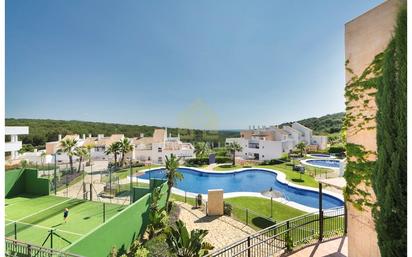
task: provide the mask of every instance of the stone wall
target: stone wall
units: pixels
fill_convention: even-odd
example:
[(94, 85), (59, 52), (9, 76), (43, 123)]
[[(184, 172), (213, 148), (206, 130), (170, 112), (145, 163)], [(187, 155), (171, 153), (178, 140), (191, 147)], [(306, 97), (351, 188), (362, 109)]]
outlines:
[[(363, 14), (349, 22), (345, 26), (345, 60), (353, 73), (346, 72), (346, 82), (350, 81), (353, 75), (360, 75), (373, 60), (375, 56), (385, 50), (392, 36), (397, 12), (400, 2), (397, 0), (389, 0)], [(361, 211), (355, 208), (348, 202), (348, 251), (349, 257), (375, 257), (380, 256), (374, 222), (371, 214), (371, 210), (367, 208)], [(362, 127), (374, 127), (371, 129), (359, 129), (356, 122), (350, 125), (347, 129), (347, 142), (364, 146), (366, 151), (376, 152), (376, 128), (375, 120), (373, 119)], [(370, 89), (364, 92), (365, 97), (359, 101), (370, 100), (364, 109), (355, 108), (348, 110), (354, 117), (361, 111), (363, 116), (375, 117), (377, 108), (374, 96), (368, 96), (376, 89)], [(371, 201), (375, 200), (372, 188), (368, 187), (362, 183), (358, 186), (371, 193)], [(354, 100), (347, 102), (347, 106), (360, 106), (359, 102)], [(373, 154), (367, 157), (371, 160), (375, 160), (377, 156)]]

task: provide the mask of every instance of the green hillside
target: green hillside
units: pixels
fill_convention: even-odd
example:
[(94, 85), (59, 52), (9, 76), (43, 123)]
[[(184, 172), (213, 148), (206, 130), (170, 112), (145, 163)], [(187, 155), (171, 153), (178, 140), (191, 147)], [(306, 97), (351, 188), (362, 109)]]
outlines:
[[(315, 134), (331, 134), (336, 133), (341, 131), (343, 123), (344, 116), (345, 112), (341, 112), (339, 113), (331, 114), (320, 117), (316, 118), (318, 117), (309, 118), (297, 121), (299, 123), (313, 130)], [(280, 124), (283, 125), (291, 124), (291, 122), (287, 123)]]
[[(30, 144), (38, 148), (43, 148), (46, 142), (58, 140), (58, 134), (66, 135), (67, 134), (87, 134), (91, 133), (94, 137), (98, 134), (105, 134), (106, 136), (117, 133), (123, 134), (127, 137), (138, 137), (142, 132), (146, 136), (151, 136), (155, 128), (160, 128), (155, 126), (121, 124), (97, 122), (91, 122), (71, 120), (29, 119), (20, 119), (8, 118), (5, 120), (6, 126), (29, 126), (31, 134), (20, 137), (24, 144)], [(206, 141), (214, 144), (214, 146), (223, 145), (227, 137), (239, 137), (239, 131), (233, 130), (209, 131), (190, 129), (168, 128), (168, 132), (175, 136), (179, 133), (183, 141), (187, 142)], [(315, 134), (333, 134), (341, 131), (344, 113), (337, 113), (315, 118), (310, 118), (297, 121), (302, 124), (314, 130)], [(285, 123), (281, 125), (290, 124), (291, 123)]]
[[(86, 134), (86, 136), (90, 133), (94, 136), (101, 134), (108, 136), (116, 133), (123, 134), (127, 137), (138, 137), (142, 132), (146, 136), (151, 136), (155, 128), (161, 128), (154, 126), (117, 124), (113, 123), (93, 122), (70, 120), (30, 119), (20, 119), (8, 118), (5, 120), (6, 126), (29, 126), (29, 135), (22, 136), (18, 137), (23, 141), (23, 144), (31, 144), (38, 148), (43, 148), (46, 142), (57, 140), (59, 134), (65, 135), (68, 134)], [(219, 143), (222, 145), (227, 137), (237, 137), (240, 133), (237, 131), (207, 131), (191, 129), (168, 128), (168, 132), (175, 136), (179, 133), (181, 137), (182, 141), (188, 142), (201, 141), (206, 141), (212, 143), (217, 147)]]

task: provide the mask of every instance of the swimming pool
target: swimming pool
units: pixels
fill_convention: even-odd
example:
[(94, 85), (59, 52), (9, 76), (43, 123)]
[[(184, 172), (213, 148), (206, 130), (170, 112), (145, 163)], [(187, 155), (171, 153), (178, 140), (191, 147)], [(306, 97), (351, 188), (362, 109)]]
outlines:
[[(188, 168), (178, 168), (185, 178), (181, 181), (177, 181), (175, 187), (182, 190), (194, 193), (207, 194), (209, 189), (223, 189), (225, 193), (236, 192), (261, 192), (267, 190), (272, 187), (274, 190), (283, 192), (287, 200), (313, 208), (318, 208), (318, 200), (319, 194), (315, 191), (298, 188), (290, 186), (277, 180), (277, 173), (260, 169), (250, 169), (234, 172), (227, 172), (223, 173), (200, 171)], [(343, 206), (343, 202), (336, 197), (324, 193), (323, 198), (323, 208), (330, 208)], [(164, 168), (147, 171), (139, 177), (143, 179), (158, 178), (164, 178)]]
[(338, 160), (324, 159), (309, 159), (304, 161), (304, 164), (308, 164), (309, 165), (322, 167), (329, 168), (339, 169), (341, 164), (342, 163)]

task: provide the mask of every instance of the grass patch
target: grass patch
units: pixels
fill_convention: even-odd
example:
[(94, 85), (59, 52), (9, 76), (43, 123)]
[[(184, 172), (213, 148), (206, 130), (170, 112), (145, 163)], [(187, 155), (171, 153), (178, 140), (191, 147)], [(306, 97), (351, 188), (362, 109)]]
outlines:
[[(228, 203), (232, 205), (232, 217), (242, 222), (242, 223), (246, 223), (253, 228), (259, 230), (275, 224), (273, 221), (277, 223), (281, 221), (305, 214), (305, 212), (288, 206), (275, 201), (272, 202), (273, 206), (271, 214), (271, 200), (257, 197), (237, 197), (235, 198), (231, 198), (225, 199), (225, 203)], [(246, 215), (246, 209), (248, 209), (247, 213)]]
[(239, 169), (243, 168), (243, 166), (238, 165), (232, 166), (234, 165), (219, 165), (221, 166), (217, 166), (213, 169), (216, 171), (227, 171)]
[[(119, 177), (119, 179), (123, 179), (128, 177), (130, 174), (130, 168), (126, 168), (112, 173), (113, 176)], [(137, 167), (133, 167), (132, 170), (133, 174), (139, 173), (141, 171), (146, 169), (157, 168), (162, 166), (160, 165), (146, 165), (148, 166)]]

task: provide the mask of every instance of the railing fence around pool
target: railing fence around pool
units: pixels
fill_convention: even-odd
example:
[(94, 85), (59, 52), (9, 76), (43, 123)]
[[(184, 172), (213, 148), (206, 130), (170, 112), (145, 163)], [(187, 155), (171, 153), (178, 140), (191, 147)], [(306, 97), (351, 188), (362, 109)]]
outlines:
[(38, 246), (26, 243), (11, 239), (7, 238), (5, 240), (5, 256), (15, 257), (19, 256), (30, 257), (81, 257), (83, 256), (68, 253), (48, 248)]
[(318, 241), (322, 241), (327, 238), (331, 238), (345, 235), (347, 230), (347, 214), (345, 206), (336, 208), (327, 209), (297, 217), (274, 225), (260, 231), (230, 245), (226, 247), (208, 254), (206, 257), (251, 257), (274, 256), (279, 255), (285, 251), (291, 250), (294, 247), (311, 243)]

